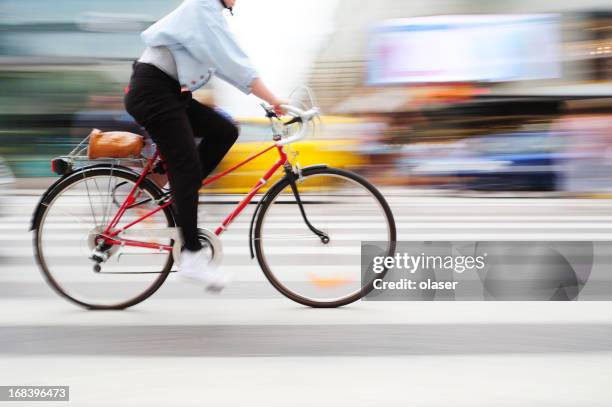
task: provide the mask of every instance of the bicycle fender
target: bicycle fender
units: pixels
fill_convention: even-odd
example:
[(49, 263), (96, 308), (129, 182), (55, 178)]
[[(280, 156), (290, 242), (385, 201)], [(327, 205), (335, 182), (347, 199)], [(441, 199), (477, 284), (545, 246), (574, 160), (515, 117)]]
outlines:
[(50, 193), (53, 190), (68, 177), (70, 176), (70, 173), (59, 178), (50, 186), (48, 188), (43, 194), (39, 200), (32, 215), (29, 231), (33, 231), (35, 228), (35, 222), (39, 219), (42, 214), (42, 210), (44, 203), (48, 203), (47, 200)]
[(137, 175), (139, 174), (126, 167), (120, 166), (111, 166), (107, 164), (99, 164), (95, 165), (84, 167), (65, 175), (57, 180), (44, 192), (34, 210), (31, 220), (29, 231), (33, 231), (37, 228), (45, 206), (49, 204), (54, 195), (53, 192), (59, 188), (64, 183), (76, 177), (82, 176), (88, 171), (107, 167), (113, 169), (113, 171), (122, 172), (128, 172), (133, 174), (131, 175)]
[(284, 181), (286, 176), (282, 178), (267, 191), (260, 200), (257, 205), (254, 212), (250, 223), (249, 232), (249, 247), (251, 259), (255, 259), (254, 246), (254, 225), (260, 210), (263, 204), (268, 198), (270, 193), (277, 184)]

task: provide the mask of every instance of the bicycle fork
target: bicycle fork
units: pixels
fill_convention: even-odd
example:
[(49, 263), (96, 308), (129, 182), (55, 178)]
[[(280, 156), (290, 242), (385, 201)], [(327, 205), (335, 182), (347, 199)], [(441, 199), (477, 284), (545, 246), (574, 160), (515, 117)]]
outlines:
[[(320, 238), (322, 243), (327, 244), (330, 242), (330, 238), (328, 234), (320, 230), (313, 226), (309, 220), (304, 207), (296, 182), (296, 175), (289, 165), (284, 168), (290, 182), (290, 186), (299, 208), (300, 212), (305, 223), (312, 232)], [(300, 176), (298, 173), (298, 180)]]

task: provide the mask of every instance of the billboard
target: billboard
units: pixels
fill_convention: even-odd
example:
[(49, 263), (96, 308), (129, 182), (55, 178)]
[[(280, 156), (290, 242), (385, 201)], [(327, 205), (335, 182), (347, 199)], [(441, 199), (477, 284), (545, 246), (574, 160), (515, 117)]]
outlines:
[(555, 14), (537, 14), (533, 15), (457, 15), (424, 17), (390, 20), (376, 26), (372, 30), (369, 41), (368, 83), (372, 85), (442, 82), (471, 82), (475, 81), (496, 82), (555, 78), (560, 76), (559, 39), (559, 16)]

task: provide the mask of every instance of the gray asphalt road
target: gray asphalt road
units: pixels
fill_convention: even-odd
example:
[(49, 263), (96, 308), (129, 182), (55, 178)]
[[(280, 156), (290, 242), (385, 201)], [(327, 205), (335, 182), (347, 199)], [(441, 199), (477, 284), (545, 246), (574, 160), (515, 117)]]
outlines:
[[(36, 190), (6, 197), (3, 210), (11, 215), (0, 220), (0, 384), (46, 384), (71, 385), (72, 406), (128, 405), (158, 406), (175, 405), (338, 405), (511, 406), (612, 406), (612, 392), (608, 383), (612, 373), (612, 307), (609, 302), (593, 301), (556, 303), (544, 302), (361, 302), (337, 310), (314, 310), (301, 307), (281, 297), (259, 277), (257, 265), (248, 258), (244, 227), (240, 224), (229, 235), (229, 246), (238, 253), (228, 266), (244, 275), (222, 296), (205, 295), (200, 289), (171, 280), (159, 293), (142, 305), (123, 312), (87, 312), (59, 299), (44, 283), (33, 262), (27, 220), (36, 199)], [(388, 194), (397, 219), (400, 239), (597, 240), (612, 239), (612, 200), (482, 198), (423, 196), (389, 189)], [(208, 220), (227, 211), (226, 206), (217, 203), (206, 208)], [(594, 276), (602, 281), (610, 281), (604, 269)]]

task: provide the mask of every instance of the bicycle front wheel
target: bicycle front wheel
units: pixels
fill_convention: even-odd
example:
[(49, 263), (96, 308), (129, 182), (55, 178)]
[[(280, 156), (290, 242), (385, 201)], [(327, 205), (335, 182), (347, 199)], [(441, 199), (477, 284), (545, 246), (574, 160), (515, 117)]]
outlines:
[[(49, 283), (60, 295), (77, 304), (90, 309), (122, 309), (135, 305), (152, 295), (164, 282), (173, 265), (172, 254), (166, 251), (135, 247), (110, 246), (102, 249), (108, 259), (100, 264), (90, 259), (97, 246), (96, 241), (112, 219), (118, 209), (116, 202), (123, 202), (137, 183), (138, 175), (130, 171), (114, 168), (91, 168), (72, 175), (55, 187), (41, 204), (42, 211), (34, 226), (34, 243), (37, 260), (44, 275)], [(167, 207), (133, 226), (130, 230), (142, 237), (137, 240), (164, 245), (173, 245), (172, 238), (155, 236), (155, 231), (165, 231), (176, 226), (171, 208)], [(159, 189), (145, 179), (136, 190), (134, 202), (122, 217), (120, 225), (126, 225), (158, 208), (158, 200), (161, 196)]]
[(371, 290), (371, 282), (362, 281), (361, 256), (362, 242), (375, 241), (381, 255), (391, 255), (395, 249), (396, 229), (391, 209), (382, 194), (363, 177), (348, 171), (325, 167), (318, 167), (304, 170), (301, 177), (295, 180), (292, 188), (291, 174), (275, 185), (260, 208), (254, 231), (254, 246), (258, 261), (265, 275), (275, 288), (287, 297), (301, 304), (313, 307), (338, 307), (354, 302)]

